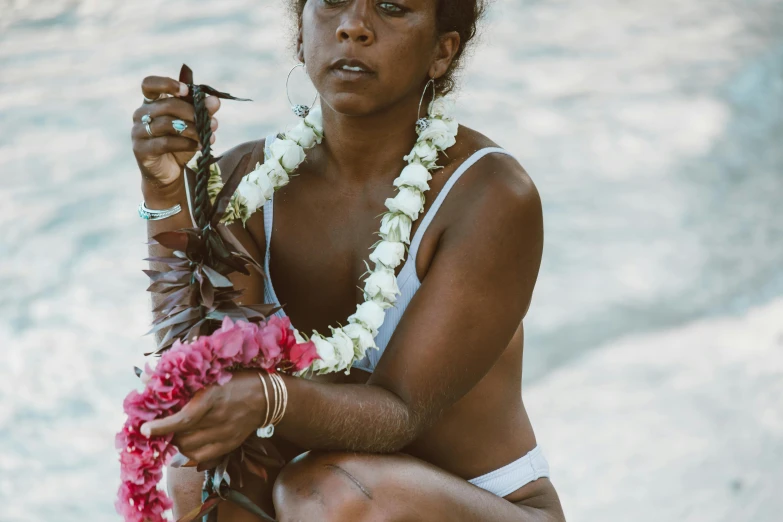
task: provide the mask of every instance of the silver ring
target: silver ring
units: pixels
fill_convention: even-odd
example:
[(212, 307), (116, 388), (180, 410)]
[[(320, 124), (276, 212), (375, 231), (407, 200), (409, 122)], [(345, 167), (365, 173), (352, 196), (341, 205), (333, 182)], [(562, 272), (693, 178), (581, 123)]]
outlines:
[(180, 135), (188, 128), (188, 126), (183, 120), (177, 119), (172, 121), (172, 126), (179, 136)]
[(143, 96), (145, 104), (146, 103), (152, 103), (156, 101), (157, 101), (163, 97), (164, 97), (164, 93), (160, 93), (157, 98), (153, 99), (148, 98), (145, 96)]
[(154, 137), (151, 130), (150, 125), (151, 121), (152, 123), (152, 118), (150, 114), (149, 113), (142, 116), (141, 121), (144, 126), (149, 137), (152, 138)]

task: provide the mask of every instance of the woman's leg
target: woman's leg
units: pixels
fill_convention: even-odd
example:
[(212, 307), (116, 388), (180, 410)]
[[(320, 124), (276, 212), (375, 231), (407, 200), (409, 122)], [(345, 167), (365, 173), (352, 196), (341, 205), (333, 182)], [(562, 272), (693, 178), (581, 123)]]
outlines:
[[(193, 509), (201, 505), (201, 495), (204, 478), (204, 472), (198, 472), (195, 468), (168, 468), (167, 482), (169, 494), (174, 503), (173, 512), (175, 521)], [(243, 485), (239, 490), (268, 513), (274, 515), (272, 500), (272, 485), (276, 477), (276, 473), (271, 474), (269, 482), (265, 481), (249, 472), (245, 472), (242, 477)], [(242, 508), (230, 502), (222, 502), (218, 509), (218, 522), (258, 522), (259, 518), (249, 513)]]
[(370, 522), (473, 521), (500, 522), (561, 522), (565, 519), (557, 495), (548, 479), (543, 478), (529, 484), (505, 498), (498, 497), (438, 468), (407, 455), (377, 455), (309, 452), (292, 462), (284, 468), (274, 486), (273, 496), (279, 522), (332, 521)]

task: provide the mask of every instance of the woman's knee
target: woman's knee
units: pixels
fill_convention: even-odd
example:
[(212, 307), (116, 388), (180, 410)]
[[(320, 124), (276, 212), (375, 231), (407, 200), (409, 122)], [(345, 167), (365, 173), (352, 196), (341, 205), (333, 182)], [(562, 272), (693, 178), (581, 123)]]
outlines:
[(293, 461), (282, 470), (273, 488), (273, 496), (276, 513), (280, 522), (319, 521), (324, 522), (341, 521), (382, 521), (387, 520), (379, 510), (368, 485), (361, 478), (363, 465), (354, 455), (348, 454), (320, 453), (311, 452)]

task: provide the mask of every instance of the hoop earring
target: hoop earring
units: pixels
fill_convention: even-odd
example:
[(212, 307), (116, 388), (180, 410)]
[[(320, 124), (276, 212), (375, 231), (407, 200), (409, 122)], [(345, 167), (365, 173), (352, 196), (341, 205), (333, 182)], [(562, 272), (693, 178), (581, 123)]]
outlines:
[(304, 63), (297, 63), (289, 72), (286, 81), (286, 93), (291, 109), (295, 115), (301, 118), (306, 118), (318, 99), (318, 92), (316, 95), (311, 105), (294, 104), (291, 100), (289, 89), (289, 82), (293, 71), (300, 67), (302, 67), (306, 75), (306, 67)]
[(421, 115), (421, 108), (428, 89), (430, 85), (432, 85), (433, 93), (433, 100), (436, 96), (435, 85), (435, 80), (431, 77), (425, 86), (420, 102), (417, 113), (417, 117), (416, 126), (418, 132), (421, 133), (429, 127), (430, 123), (426, 117), (422, 118)]

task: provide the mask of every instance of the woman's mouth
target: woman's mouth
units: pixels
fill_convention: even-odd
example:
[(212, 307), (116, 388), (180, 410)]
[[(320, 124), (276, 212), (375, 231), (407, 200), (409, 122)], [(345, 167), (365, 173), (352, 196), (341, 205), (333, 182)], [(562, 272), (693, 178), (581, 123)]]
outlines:
[(375, 73), (369, 66), (358, 60), (341, 59), (334, 63), (331, 68), (335, 75), (339, 78), (347, 81), (364, 79)]

